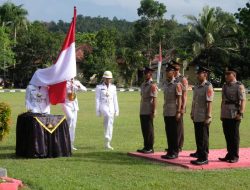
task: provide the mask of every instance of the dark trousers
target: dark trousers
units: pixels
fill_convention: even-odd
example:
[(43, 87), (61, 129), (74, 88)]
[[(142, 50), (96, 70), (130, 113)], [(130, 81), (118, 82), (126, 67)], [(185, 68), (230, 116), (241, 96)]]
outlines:
[(153, 149), (154, 139), (154, 133), (153, 118), (149, 115), (140, 115), (141, 128), (143, 136), (144, 142), (144, 148), (147, 150)]
[(195, 136), (197, 149), (198, 157), (199, 159), (206, 160), (208, 159), (209, 147), (209, 124), (205, 124), (204, 122), (194, 122)]
[(183, 147), (184, 141), (184, 126), (183, 119), (183, 115), (182, 115), (179, 120), (178, 123), (178, 141), (179, 147), (178, 145), (179, 149), (180, 151)]
[(232, 159), (238, 159), (239, 157), (239, 147), (240, 137), (239, 132), (240, 120), (230, 119), (223, 119), (222, 124), (227, 146), (227, 150), (228, 152), (226, 156), (227, 158)]
[(165, 129), (167, 138), (168, 150), (168, 154), (173, 154), (178, 155), (179, 151), (178, 134), (179, 126), (175, 116), (165, 116), (164, 119), (165, 125)]

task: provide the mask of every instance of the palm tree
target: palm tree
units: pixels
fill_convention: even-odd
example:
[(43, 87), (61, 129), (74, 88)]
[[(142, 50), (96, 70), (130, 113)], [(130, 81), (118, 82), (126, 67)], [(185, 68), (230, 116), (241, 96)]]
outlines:
[(9, 25), (13, 27), (14, 33), (14, 41), (16, 44), (17, 33), (18, 29), (23, 26), (27, 28), (27, 19), (26, 17), (28, 14), (27, 10), (24, 9), (22, 4), (17, 6), (14, 4), (10, 2), (5, 2), (0, 8), (0, 14), (1, 18), (0, 20), (2, 25)]
[(192, 45), (193, 49), (194, 56), (203, 59), (209, 67), (209, 60), (216, 58), (215, 54), (219, 55), (222, 57), (226, 57), (230, 52), (234, 51), (238, 51), (238, 45), (234, 42), (234, 38), (237, 33), (237, 25), (233, 16), (228, 13), (223, 12), (218, 8), (216, 9), (205, 6), (197, 19), (195, 16), (189, 15), (185, 16), (192, 22), (188, 26), (188, 30), (192, 33), (195, 39)]

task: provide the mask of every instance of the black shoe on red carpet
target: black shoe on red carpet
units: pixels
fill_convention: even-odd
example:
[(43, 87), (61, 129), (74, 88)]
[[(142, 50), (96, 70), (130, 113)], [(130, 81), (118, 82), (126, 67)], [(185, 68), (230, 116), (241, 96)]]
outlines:
[(234, 158), (227, 161), (230, 163), (237, 163), (239, 159), (238, 158)]
[(143, 152), (147, 149), (143, 148), (142, 149), (138, 149), (137, 152), (141, 153), (145, 153)]
[(178, 155), (176, 154), (165, 154), (167, 155), (162, 155), (161, 158), (164, 159), (174, 159), (178, 158)]
[(230, 159), (226, 157), (222, 158), (217, 158), (221, 161), (224, 162), (228, 162)]
[(196, 159), (198, 160), (194, 160), (190, 161), (191, 164), (196, 165), (203, 165), (208, 164), (208, 160), (206, 159)]
[(190, 156), (191, 157), (198, 158), (198, 153), (196, 151), (195, 153), (191, 153)]
[(154, 150), (152, 149), (148, 149), (144, 148), (143, 149), (139, 149), (136, 151), (140, 153), (149, 154), (154, 153)]

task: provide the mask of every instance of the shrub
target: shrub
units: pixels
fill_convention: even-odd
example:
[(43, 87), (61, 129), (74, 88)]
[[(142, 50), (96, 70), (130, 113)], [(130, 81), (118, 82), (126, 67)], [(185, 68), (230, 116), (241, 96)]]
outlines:
[(0, 141), (2, 141), (5, 136), (9, 133), (10, 129), (10, 124), (11, 110), (9, 105), (5, 103), (0, 103)]

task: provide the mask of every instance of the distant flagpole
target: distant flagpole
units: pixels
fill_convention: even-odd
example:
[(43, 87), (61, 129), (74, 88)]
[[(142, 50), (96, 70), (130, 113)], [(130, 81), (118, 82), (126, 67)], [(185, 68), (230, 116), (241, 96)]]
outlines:
[(158, 64), (157, 79), (157, 84), (161, 83), (160, 82), (161, 67), (162, 63), (162, 55), (161, 42), (159, 44), (159, 53)]

